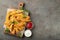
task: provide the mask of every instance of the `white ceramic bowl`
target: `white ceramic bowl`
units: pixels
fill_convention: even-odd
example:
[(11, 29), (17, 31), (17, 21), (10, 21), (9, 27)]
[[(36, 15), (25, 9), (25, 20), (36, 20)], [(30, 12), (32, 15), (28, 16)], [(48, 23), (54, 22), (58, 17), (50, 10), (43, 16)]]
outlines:
[(31, 30), (27, 29), (24, 33), (24, 34), (26, 37), (30, 37), (32, 34)]

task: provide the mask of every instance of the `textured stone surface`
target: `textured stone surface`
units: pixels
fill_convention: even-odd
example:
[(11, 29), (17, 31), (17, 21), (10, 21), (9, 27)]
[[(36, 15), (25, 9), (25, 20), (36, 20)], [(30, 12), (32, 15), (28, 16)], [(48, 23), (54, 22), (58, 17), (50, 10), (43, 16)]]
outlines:
[[(60, 0), (0, 0), (0, 40), (55, 40), (60, 39)], [(15, 8), (19, 7), (17, 6), (19, 2), (25, 2), (26, 5), (25, 6), (26, 9), (30, 10), (31, 14), (31, 18), (34, 24), (35, 25), (33, 31), (32, 29), (33, 33), (32, 37), (28, 38), (24, 37), (25, 38), (18, 38), (13, 36), (5, 35), (3, 32), (3, 24), (5, 20), (6, 12), (7, 8), (11, 7), (11, 6)]]

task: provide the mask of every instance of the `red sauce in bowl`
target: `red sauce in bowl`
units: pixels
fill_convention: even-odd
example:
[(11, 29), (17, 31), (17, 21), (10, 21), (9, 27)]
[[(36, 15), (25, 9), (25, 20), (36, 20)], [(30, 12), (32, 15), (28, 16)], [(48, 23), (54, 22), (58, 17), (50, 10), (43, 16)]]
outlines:
[(32, 22), (28, 22), (26, 27), (29, 29), (32, 29), (33, 25), (33, 23)]

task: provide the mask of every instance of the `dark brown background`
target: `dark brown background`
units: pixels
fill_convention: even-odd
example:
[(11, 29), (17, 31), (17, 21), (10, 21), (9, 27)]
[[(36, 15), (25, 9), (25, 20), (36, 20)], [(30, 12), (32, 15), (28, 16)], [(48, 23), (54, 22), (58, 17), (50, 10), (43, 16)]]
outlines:
[[(55, 40), (60, 39), (60, 0), (0, 0), (0, 40)], [(25, 2), (26, 5), (25, 6), (26, 9), (30, 10), (31, 14), (31, 18), (34, 24), (35, 25), (33, 30), (32, 30), (33, 32), (33, 36), (29, 38), (23, 37), (25, 38), (20, 38), (12, 36), (6, 35), (3, 33), (3, 24), (5, 19), (6, 13), (7, 8), (11, 7), (11, 6), (15, 8), (19, 7), (17, 6), (19, 2)]]

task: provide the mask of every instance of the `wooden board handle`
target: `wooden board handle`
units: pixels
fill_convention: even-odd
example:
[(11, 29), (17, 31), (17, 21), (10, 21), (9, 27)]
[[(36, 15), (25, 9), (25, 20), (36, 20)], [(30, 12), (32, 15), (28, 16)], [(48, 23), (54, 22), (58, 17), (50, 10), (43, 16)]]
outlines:
[(18, 9), (22, 8), (22, 6), (23, 8), (25, 4), (24, 3), (24, 2), (20, 2), (18, 5)]

